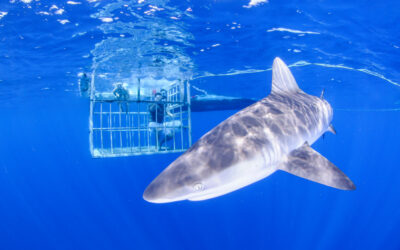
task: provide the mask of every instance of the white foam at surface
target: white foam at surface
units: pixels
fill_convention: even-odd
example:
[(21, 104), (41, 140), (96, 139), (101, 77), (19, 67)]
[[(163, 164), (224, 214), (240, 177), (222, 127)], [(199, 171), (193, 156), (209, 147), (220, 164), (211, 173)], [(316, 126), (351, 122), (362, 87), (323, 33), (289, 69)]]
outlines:
[(64, 25), (65, 24), (70, 22), (70, 21), (66, 19), (61, 19), (63, 20), (60, 19), (56, 20), (60, 23)]
[(150, 8), (155, 10), (156, 11), (160, 11), (164, 10), (164, 8), (160, 8), (154, 5), (149, 5)]
[(81, 2), (69, 1), (67, 1), (67, 4), (73, 5), (77, 5), (81, 4)]
[(5, 16), (9, 13), (7, 12), (0, 11), (0, 20)]
[(86, 32), (78, 32), (80, 33), (76, 33), (72, 35), (72, 38), (79, 36), (82, 36), (88, 33)]
[(287, 32), (297, 34), (320, 34), (319, 32), (307, 31), (296, 30), (292, 29), (279, 27), (280, 28), (272, 28), (266, 31), (268, 32), (272, 32), (276, 31), (281, 32)]
[(57, 9), (59, 10), (55, 11), (55, 14), (60, 15), (61, 15), (66, 11), (63, 9)]
[(204, 93), (202, 94), (208, 95), (207, 91), (204, 90), (197, 87), (193, 85), (192, 84), (192, 88), (198, 91)]
[(377, 108), (369, 108), (365, 109), (365, 108), (360, 109), (348, 108), (336, 108), (335, 110), (345, 111), (350, 112), (395, 112), (400, 111), (400, 108), (381, 108), (383, 109)]
[[(356, 71), (364, 73), (373, 76), (377, 77), (393, 85), (398, 86), (400, 87), (400, 83), (398, 83), (392, 80), (387, 78), (383, 75), (379, 73), (367, 69), (359, 68), (355, 68), (339, 64), (339, 65), (328, 64), (322, 63), (313, 63), (302, 60), (289, 65), (288, 66), (289, 68), (294, 67), (300, 67), (312, 65), (330, 68), (337, 68)], [(192, 78), (195, 79), (210, 77), (215, 77), (230, 76), (244, 74), (251, 74), (264, 72), (273, 70), (271, 69), (273, 68), (269, 68), (265, 69), (256, 69), (240, 70), (236, 70), (231, 72), (220, 74), (216, 74), (208, 72), (206, 72), (202, 75), (197, 77)]]
[(268, 3), (268, 0), (249, 0), (251, 1), (247, 4), (249, 5), (245, 5), (242, 7), (246, 8), (249, 8), (257, 6), (264, 3)]
[(367, 69), (355, 69), (358, 71), (363, 72), (370, 75), (375, 76), (384, 80), (390, 83), (395, 85), (400, 86), (400, 84), (392, 81), (393, 80), (391, 80), (376, 72), (371, 71)]
[(39, 11), (38, 14), (43, 15), (50, 15), (50, 13), (45, 11)]
[(105, 23), (113, 22), (113, 18), (107, 17), (100, 17), (102, 18), (98, 18), (103, 22), (107, 22)]
[[(107, 4), (96, 13), (92, 14), (91, 17), (103, 21), (99, 28), (106, 34), (110, 33), (114, 34), (118, 34), (118, 37), (109, 37), (96, 44), (94, 50), (91, 51), (93, 58), (93, 68), (96, 68), (96, 90), (103, 91), (109, 91), (110, 84), (116, 81), (130, 79), (130, 74), (142, 79), (147, 76), (156, 79), (163, 77), (167, 79), (187, 79), (192, 77), (191, 68), (192, 64), (191, 60), (184, 49), (188, 46), (192, 46), (191, 41), (191, 34), (187, 32), (184, 27), (178, 26), (172, 20), (187, 16), (182, 10), (177, 9), (167, 6), (165, 0), (157, 1), (145, 1), (140, 4), (137, 0), (127, 1), (133, 3), (128, 5), (126, 1), (120, 1), (116, 4)], [(119, 21), (113, 16), (119, 12), (127, 13), (138, 18), (138, 22), (131, 22)], [(110, 73), (110, 77), (102, 77), (97, 74)], [(156, 16), (159, 12), (164, 12), (161, 18)], [(126, 39), (127, 35), (135, 37), (135, 39)], [(129, 7), (135, 10), (130, 12), (125, 8)], [(160, 35), (159, 29), (163, 31)], [(142, 81), (143, 86), (147, 84)], [(150, 16), (148, 20), (146, 14)], [(172, 45), (169, 41), (173, 41)]]
[(107, 75), (107, 73), (102, 73), (104, 74), (98, 74), (97, 76), (101, 78), (107, 78), (108, 73)]

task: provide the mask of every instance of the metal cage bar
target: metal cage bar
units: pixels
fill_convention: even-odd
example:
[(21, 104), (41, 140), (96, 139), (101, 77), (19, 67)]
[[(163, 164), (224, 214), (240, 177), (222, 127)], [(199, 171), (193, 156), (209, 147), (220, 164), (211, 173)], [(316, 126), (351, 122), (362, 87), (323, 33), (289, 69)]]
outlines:
[(109, 119), (109, 128), (110, 132), (109, 130), (110, 134), (110, 145), (111, 153), (113, 153), (113, 142), (112, 131), (113, 133), (112, 128), (112, 105), (110, 102), (109, 108), (110, 106)]
[[(89, 125), (90, 143), (90, 150), (93, 157), (118, 157), (149, 154), (159, 154), (185, 151), (191, 144), (191, 134), (190, 99), (188, 93), (189, 88), (188, 82), (175, 84), (167, 90), (167, 100), (160, 103), (145, 97), (142, 100), (138, 89), (138, 99), (120, 100), (110, 98), (104, 99), (101, 94), (96, 94), (94, 90), (94, 78), (92, 76)], [(149, 105), (163, 105), (164, 114), (163, 120), (159, 122), (159, 111), (156, 107), (155, 121), (150, 118)], [(148, 124), (153, 123), (152, 127)], [(171, 113), (172, 117), (168, 114)]]
[(186, 95), (188, 119), (188, 148), (192, 146), (192, 140), (191, 136), (192, 132), (191, 123), (191, 110), (190, 87), (190, 82), (188, 81), (186, 81)]

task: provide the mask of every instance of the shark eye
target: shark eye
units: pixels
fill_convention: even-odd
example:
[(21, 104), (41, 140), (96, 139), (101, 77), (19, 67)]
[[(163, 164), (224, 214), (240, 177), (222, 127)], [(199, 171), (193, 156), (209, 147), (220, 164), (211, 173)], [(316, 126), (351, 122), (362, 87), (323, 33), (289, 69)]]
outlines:
[(195, 183), (193, 187), (195, 191), (200, 191), (204, 190), (204, 185), (201, 183)]

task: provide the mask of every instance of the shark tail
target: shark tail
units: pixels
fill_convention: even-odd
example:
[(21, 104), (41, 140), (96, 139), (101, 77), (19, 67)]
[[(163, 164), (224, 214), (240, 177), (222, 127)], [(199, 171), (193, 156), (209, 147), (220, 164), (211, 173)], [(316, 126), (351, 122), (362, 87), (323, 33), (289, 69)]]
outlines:
[(332, 163), (324, 157), (314, 150), (306, 143), (299, 148), (291, 152), (287, 158), (287, 160), (280, 165), (279, 169), (300, 177), (331, 187), (344, 190), (352, 190), (356, 189), (354, 183), (338, 168)]

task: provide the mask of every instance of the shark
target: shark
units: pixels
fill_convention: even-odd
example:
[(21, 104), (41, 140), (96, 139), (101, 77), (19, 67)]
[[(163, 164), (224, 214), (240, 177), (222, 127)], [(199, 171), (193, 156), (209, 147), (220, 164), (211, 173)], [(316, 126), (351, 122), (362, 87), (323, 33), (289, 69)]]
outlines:
[(272, 85), (270, 95), (238, 112), (222, 122), (203, 136), (184, 153), (173, 162), (154, 179), (145, 190), (143, 194), (144, 200), (154, 203), (165, 203), (185, 200), (198, 201), (214, 198), (235, 191), (265, 178), (279, 170), (334, 188), (344, 190), (355, 190), (355, 185), (342, 171), (310, 146), (327, 131), (337, 134), (331, 123), (333, 116), (333, 110), (331, 106), (323, 97), (323, 93), (318, 97), (307, 94), (301, 90), (287, 65), (278, 57), (274, 59), (272, 70)]

